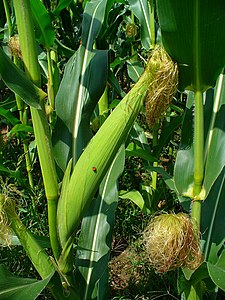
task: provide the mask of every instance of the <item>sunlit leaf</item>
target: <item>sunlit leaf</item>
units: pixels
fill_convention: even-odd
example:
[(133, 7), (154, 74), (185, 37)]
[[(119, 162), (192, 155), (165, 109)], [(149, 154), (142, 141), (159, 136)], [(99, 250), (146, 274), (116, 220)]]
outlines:
[(144, 201), (144, 200), (140, 192), (136, 190), (132, 190), (127, 192), (125, 191), (120, 191), (119, 197), (122, 199), (128, 199), (135, 203), (141, 210), (143, 209), (145, 204)]
[(225, 171), (224, 168), (219, 177), (218, 177), (206, 199), (202, 204), (201, 230), (202, 234), (202, 240), (204, 241), (203, 245), (203, 249), (206, 259), (212, 263), (214, 263), (218, 253), (223, 244), (225, 240), (224, 231), (225, 233), (225, 217), (224, 213), (225, 199), (224, 194), (225, 196)]
[(56, 160), (60, 168), (64, 171), (67, 163), (72, 158), (74, 165), (90, 139), (92, 135), (90, 128), (90, 119), (93, 111), (105, 88), (107, 77), (107, 72), (108, 50), (93, 50), (93, 43), (99, 32), (104, 19), (105, 1), (94, 0), (87, 3), (85, 7), (84, 17), (82, 25), (82, 44), (77, 51), (68, 62), (66, 66), (63, 78), (60, 85), (58, 93), (56, 97), (56, 111), (58, 117), (54, 137), (54, 149)]
[(157, 161), (157, 158), (152, 155), (148, 151), (144, 149), (140, 146), (139, 146), (135, 143), (131, 143), (127, 146), (126, 151), (126, 155), (127, 157), (131, 156), (135, 156), (140, 157), (148, 161), (152, 162)]

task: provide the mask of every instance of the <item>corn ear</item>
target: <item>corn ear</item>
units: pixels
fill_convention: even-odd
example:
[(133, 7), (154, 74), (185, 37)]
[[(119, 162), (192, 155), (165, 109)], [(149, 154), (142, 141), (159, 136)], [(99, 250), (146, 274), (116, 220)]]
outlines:
[(151, 58), (144, 72), (137, 83), (123, 99), (112, 113), (106, 120), (99, 130), (89, 143), (77, 162), (69, 179), (70, 170), (69, 166), (65, 175), (62, 192), (58, 203), (57, 218), (57, 226), (60, 243), (63, 250), (59, 261), (64, 262), (60, 269), (66, 269), (65, 264), (66, 260), (62, 257), (65, 253), (69, 254), (66, 248), (71, 248), (69, 241), (73, 242), (73, 236), (78, 225), (86, 210), (90, 204), (97, 190), (99, 185), (113, 160), (120, 146), (126, 139), (136, 117), (142, 108), (148, 91), (153, 78), (149, 64), (151, 64)]
[[(88, 144), (74, 168), (70, 180), (68, 181), (69, 170), (65, 173), (64, 184), (67, 188), (63, 188), (58, 204), (57, 219), (57, 224), (59, 237), (62, 248), (67, 244), (67, 242), (73, 235), (84, 213), (91, 201), (99, 185), (119, 148), (126, 138), (133, 123), (137, 115), (141, 110), (149, 84), (150, 84), (148, 72), (144, 72), (142, 76), (138, 82), (120, 103), (110, 116), (107, 119), (97, 133)], [(64, 248), (63, 252), (66, 252)]]

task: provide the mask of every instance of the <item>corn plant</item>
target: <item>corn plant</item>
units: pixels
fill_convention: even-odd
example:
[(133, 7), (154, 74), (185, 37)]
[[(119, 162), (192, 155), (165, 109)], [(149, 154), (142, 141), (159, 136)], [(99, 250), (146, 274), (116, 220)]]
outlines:
[[(67, 6), (79, 24), (81, 8), (72, 1), (48, 1), (14, 0), (11, 5), (3, 0), (8, 29), (5, 39), (9, 39), (17, 30), (23, 63), (19, 64), (14, 51), (14, 63), (9, 55), (5, 46), (0, 49), (0, 72), (3, 82), (15, 93), (22, 120), (29, 106), (47, 202), (50, 251), (46, 251), (40, 240), (27, 229), (19, 218), (15, 201), (3, 187), (0, 197), (1, 217), (1, 238), (8, 246), (12, 233), (16, 235), (42, 280), (15, 278), (1, 265), (0, 272), (0, 293), (4, 299), (17, 299), (21, 297), (34, 300), (46, 286), (55, 299), (107, 299), (108, 266), (115, 212), (118, 198), (117, 179), (123, 170), (126, 142), (132, 128), (138, 135), (139, 154), (147, 161), (147, 169), (152, 172), (152, 189), (157, 190), (157, 173), (161, 173), (167, 184), (175, 193), (186, 211), (190, 212), (194, 226), (192, 231), (188, 215), (181, 213), (171, 217), (176, 221), (175, 229), (181, 225), (178, 215), (184, 218), (189, 230), (197, 236), (201, 229), (201, 249), (204, 255), (195, 266), (192, 257), (188, 257), (188, 264), (181, 262), (175, 264), (179, 268), (178, 288), (182, 299), (203, 299), (202, 289), (203, 285), (215, 295), (219, 287), (224, 291), (224, 216), (222, 212), (224, 200), (224, 124), (223, 119), (225, 47), (224, 42), (225, 13), (223, 1), (217, 0), (212, 3), (208, 0), (182, 1), (173, 0), (153, 1), (129, 0), (126, 7), (113, 1), (93, 0), (84, 3), (80, 40), (76, 41), (75, 35), (70, 29)], [(173, 178), (158, 167), (158, 156), (172, 130), (181, 124), (181, 117), (177, 118), (159, 139), (159, 122), (175, 94), (177, 86), (177, 71), (179, 75), (179, 90), (188, 93), (188, 100), (182, 123), (182, 137), (180, 149), (177, 155)], [(128, 56), (123, 55), (123, 48), (113, 62), (109, 61), (109, 46), (123, 13), (125, 27), (120, 26), (128, 41)], [(145, 104), (146, 116), (153, 129), (154, 150), (150, 154), (146, 138), (135, 120)], [(129, 77), (136, 83), (125, 96), (119, 85), (114, 74), (118, 75), (125, 65)], [(149, 62), (142, 65), (137, 60), (139, 54), (136, 40), (137, 30), (135, 22), (139, 24), (141, 48), (150, 52)], [(110, 114), (108, 94), (110, 85), (114, 85), (122, 99)], [(144, 212), (149, 212), (150, 204), (138, 193), (129, 193), (124, 196), (133, 199)], [(58, 62), (60, 55), (66, 55), (68, 59), (60, 82)], [(156, 21), (160, 29), (163, 45), (168, 53), (156, 47)], [(126, 152), (138, 154), (136, 144), (129, 143)], [(0, 113), (16, 123), (12, 116), (1, 109)], [(194, 243), (199, 254), (199, 240), (195, 238)], [(64, 29), (66, 37), (64, 41), (59, 40)], [(53, 26), (62, 26), (56, 35)], [(44, 77), (47, 84), (47, 92), (43, 91)], [(27, 170), (30, 175), (30, 161), (27, 157)], [(70, 37), (77, 46), (71, 49)], [(166, 269), (157, 265), (158, 272)], [(60, 15), (63, 23), (56, 23)], [(37, 52), (41, 50), (44, 60)], [(76, 236), (80, 228), (79, 241)], [(157, 240), (150, 238), (156, 246)], [(28, 154), (26, 146), (23, 151)], [(1, 171), (7, 172), (2, 166)]]
[[(222, 192), (223, 186), (223, 168), (224, 164), (222, 152), (214, 151), (222, 146), (223, 128), (218, 137), (218, 126), (220, 115), (220, 109), (222, 104), (223, 74), (218, 77), (223, 71), (225, 61), (224, 52), (224, 33), (219, 29), (224, 27), (224, 4), (221, 0), (213, 3), (209, 1), (183, 1), (183, 3), (176, 1), (157, 1), (159, 21), (164, 45), (169, 53), (179, 63), (180, 89), (189, 90), (187, 108), (183, 126), (184, 132), (182, 138), (182, 145), (177, 157), (174, 177), (175, 185), (182, 202), (190, 205), (191, 198), (191, 211), (192, 217), (203, 234), (203, 249), (205, 262), (193, 273), (183, 270), (187, 285), (181, 287), (181, 291), (187, 299), (202, 299), (200, 284), (202, 279), (210, 277), (214, 284), (224, 290), (223, 281), (224, 275), (223, 264), (224, 256), (223, 247), (224, 237), (222, 233), (224, 227), (217, 228), (217, 222), (221, 222), (224, 217), (217, 215), (219, 206), (223, 200)], [(194, 105), (194, 129), (190, 131), (192, 124), (192, 111)], [(217, 80), (217, 85), (213, 96), (208, 89), (215, 86)], [(220, 181), (221, 185), (216, 194), (215, 185)], [(221, 233), (217, 237), (216, 243), (214, 234), (218, 229)], [(209, 213), (212, 208), (213, 214)]]

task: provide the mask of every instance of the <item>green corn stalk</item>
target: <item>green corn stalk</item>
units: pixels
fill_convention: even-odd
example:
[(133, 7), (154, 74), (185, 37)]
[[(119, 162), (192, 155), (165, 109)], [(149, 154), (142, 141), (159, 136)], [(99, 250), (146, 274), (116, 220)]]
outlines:
[[(33, 177), (31, 171), (32, 171), (30, 153), (29, 155), (28, 147), (26, 143), (23, 144), (26, 162), (26, 166), (28, 177), (29, 183), (32, 189), (34, 186), (33, 181)], [(20, 120), (22, 124), (27, 124), (27, 110), (25, 109), (24, 108), (23, 102), (18, 95), (15, 94), (16, 101), (19, 112)], [(4, 4), (4, 8), (6, 16), (9, 34), (9, 39), (13, 34), (11, 20), (10, 16), (10, 12), (9, 3), (8, 2), (4, 0), (3, 2)], [(13, 54), (14, 56), (14, 62), (18, 67), (19, 63), (19, 60), (17, 56)], [(32, 204), (34, 212), (35, 210), (35, 206), (33, 202)], [(14, 52), (12, 48), (12, 53)]]
[[(192, 187), (189, 186), (186, 194), (192, 199), (192, 218), (196, 223), (197, 231), (200, 227), (201, 215), (201, 203), (205, 198), (205, 188), (203, 185), (205, 175), (204, 154), (204, 122), (203, 93), (210, 87), (214, 87), (218, 77), (225, 64), (224, 48), (225, 44), (224, 42), (225, 38), (224, 31), (220, 29), (225, 27), (224, 16), (224, 0), (208, 1), (198, 0), (180, 1), (172, 0), (160, 1), (156, 1), (162, 35), (162, 39), (164, 46), (175, 61), (179, 62), (180, 80), (180, 90), (187, 89), (195, 92), (194, 141), (194, 154), (193, 183)], [(191, 284), (191, 290), (187, 299), (202, 299), (200, 282)], [(189, 46), (192, 48), (191, 52)]]
[[(38, 153), (40, 161), (48, 206), (48, 215), (50, 239), (53, 252), (56, 258), (59, 256), (59, 246), (57, 238), (56, 225), (56, 214), (58, 195), (58, 185), (52, 149), (49, 128), (44, 108), (38, 110), (32, 107), (31, 108), (31, 113), (33, 124)], [(29, 78), (38, 86), (40, 86), (40, 71), (37, 59), (37, 51), (31, 14), (30, 2), (27, 0), (22, 1), (13, 1), (16, 17), (21, 49), (26, 73)]]
[(10, 15), (10, 11), (9, 4), (7, 0), (3, 0), (4, 8), (6, 16), (7, 24), (8, 25), (9, 37), (12, 35), (12, 27)]

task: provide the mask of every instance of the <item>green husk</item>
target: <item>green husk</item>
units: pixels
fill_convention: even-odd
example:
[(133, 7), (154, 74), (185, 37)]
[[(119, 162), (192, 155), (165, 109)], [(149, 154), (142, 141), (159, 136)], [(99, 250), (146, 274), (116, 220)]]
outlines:
[[(62, 256), (69, 251), (65, 248), (70, 248), (70, 240), (72, 244), (74, 234), (85, 211), (89, 206), (98, 187), (114, 158), (120, 146), (126, 139), (136, 117), (143, 106), (147, 93), (149, 98), (149, 88), (151, 91), (151, 84), (155, 79), (155, 77), (159, 78), (158, 73), (159, 68), (152, 70), (152, 57), (151, 57), (144, 72), (139, 80), (131, 90), (124, 98), (104, 123), (89, 143), (80, 157), (70, 177), (70, 165), (66, 172), (61, 195), (59, 200), (57, 214), (57, 224), (60, 241), (63, 250)], [(59, 261), (63, 262), (59, 269), (63, 270), (67, 270), (66, 259), (60, 257)], [(176, 68), (169, 71), (172, 73)]]

